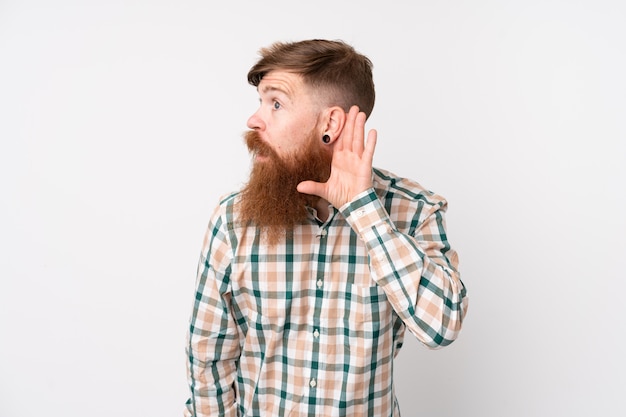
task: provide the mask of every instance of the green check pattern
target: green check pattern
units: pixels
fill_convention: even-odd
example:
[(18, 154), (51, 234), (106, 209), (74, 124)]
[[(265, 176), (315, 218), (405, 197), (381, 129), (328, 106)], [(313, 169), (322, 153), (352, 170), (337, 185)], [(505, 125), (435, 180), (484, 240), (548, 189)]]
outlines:
[(184, 416), (263, 416), (400, 416), (399, 407), (394, 393), (393, 360), (401, 348), (406, 328), (426, 347), (434, 349), (448, 345), (458, 337), (468, 305), (466, 290), (459, 276), (457, 254), (448, 243), (444, 217), (447, 201), (413, 181), (395, 176), (388, 171), (373, 169), (374, 186), (341, 208), (330, 207), (330, 215), (326, 222), (319, 221), (311, 208), (309, 222), (298, 227), (277, 246), (265, 246), (257, 229), (238, 224), (235, 211), (237, 192), (223, 198), (210, 219), (199, 262), (194, 303), (188, 334), (187, 371), (191, 395), (185, 407)]

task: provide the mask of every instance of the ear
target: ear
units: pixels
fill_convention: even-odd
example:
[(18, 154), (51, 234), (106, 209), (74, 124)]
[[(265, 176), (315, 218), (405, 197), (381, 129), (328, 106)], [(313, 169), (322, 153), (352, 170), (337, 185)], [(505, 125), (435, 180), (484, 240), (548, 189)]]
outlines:
[(320, 139), (323, 135), (327, 135), (331, 138), (328, 144), (334, 143), (339, 137), (342, 131), (345, 124), (347, 118), (347, 114), (341, 107), (337, 106), (333, 106), (326, 109), (323, 113), (323, 119), (321, 125), (323, 130), (320, 134)]

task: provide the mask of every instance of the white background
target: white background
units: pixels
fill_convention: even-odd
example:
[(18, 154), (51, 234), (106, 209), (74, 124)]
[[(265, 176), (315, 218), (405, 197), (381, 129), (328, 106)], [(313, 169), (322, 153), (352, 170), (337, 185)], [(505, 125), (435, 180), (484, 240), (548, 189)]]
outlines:
[(448, 235), (461, 256), (461, 273), (470, 293), (470, 308), (460, 340), (440, 351), (425, 350), (410, 335), (396, 362), (396, 381), (403, 416), (623, 416), (626, 389), (624, 303), (625, 203), (623, 179), (626, 163), (626, 7), (623, 1), (324, 1), (140, 1), (0, 0), (0, 417), (47, 416), (180, 416), (186, 397), (184, 337), (192, 299), (196, 264), (205, 227), (220, 194), (239, 187), (248, 175), (249, 160), (241, 138), (247, 118), (257, 106), (257, 94), (245, 79), (259, 48), (277, 40), (298, 40), (317, 37), (345, 40), (373, 59), (378, 98), (368, 126), (380, 131), (375, 165), (413, 178), (449, 199)]

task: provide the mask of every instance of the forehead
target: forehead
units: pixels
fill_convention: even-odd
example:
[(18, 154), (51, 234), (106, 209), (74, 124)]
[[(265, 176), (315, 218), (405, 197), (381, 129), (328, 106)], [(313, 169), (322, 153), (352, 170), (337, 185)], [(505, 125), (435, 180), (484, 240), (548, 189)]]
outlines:
[(257, 88), (259, 94), (265, 94), (269, 92), (281, 92), (289, 97), (293, 97), (307, 92), (305, 86), (304, 81), (301, 75), (285, 71), (269, 71), (261, 80)]

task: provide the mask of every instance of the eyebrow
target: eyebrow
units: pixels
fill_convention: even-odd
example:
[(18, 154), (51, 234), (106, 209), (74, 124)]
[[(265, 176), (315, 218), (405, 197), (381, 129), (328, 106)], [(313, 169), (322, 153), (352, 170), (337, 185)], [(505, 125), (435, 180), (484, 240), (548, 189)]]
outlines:
[(290, 92), (285, 89), (275, 85), (266, 85), (262, 87), (261, 92), (263, 93), (267, 93), (273, 91), (277, 91), (282, 93), (288, 96), (290, 96)]

